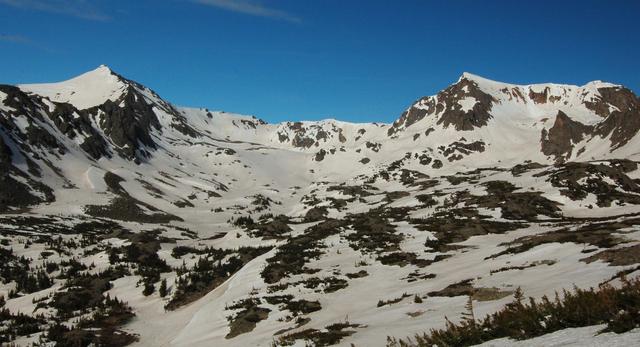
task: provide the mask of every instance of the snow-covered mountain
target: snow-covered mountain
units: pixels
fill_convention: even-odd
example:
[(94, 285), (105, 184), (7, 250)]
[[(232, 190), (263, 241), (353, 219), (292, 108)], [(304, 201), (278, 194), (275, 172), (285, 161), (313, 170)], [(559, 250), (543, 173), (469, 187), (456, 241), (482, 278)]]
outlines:
[[(439, 94), (418, 99), (392, 124), (333, 121), (268, 123), (251, 116), (175, 106), (150, 89), (102, 67), (61, 83), (0, 85), (0, 222), (5, 267), (0, 278), (9, 314), (45, 315), (28, 334), (12, 333), (20, 344), (56, 340), (60, 346), (79, 336), (94, 343), (100, 338), (144, 345), (283, 345), (338, 337), (335, 344), (386, 345), (386, 336), (405, 337), (445, 325), (444, 317), (459, 318), (468, 296), (472, 296), (479, 314), (494, 312), (511, 300), (511, 294), (517, 286), (536, 298), (563, 288), (594, 286), (624, 271), (635, 274), (638, 233), (635, 220), (640, 200), (638, 161), (640, 118), (640, 99), (623, 86), (597, 81), (581, 86), (550, 84), (519, 85), (497, 82), (466, 73)], [(129, 303), (129, 310), (103, 298), (106, 294)], [(41, 279), (28, 286), (27, 274)], [(155, 289), (166, 283), (166, 296)], [(70, 298), (81, 295), (83, 303)]]

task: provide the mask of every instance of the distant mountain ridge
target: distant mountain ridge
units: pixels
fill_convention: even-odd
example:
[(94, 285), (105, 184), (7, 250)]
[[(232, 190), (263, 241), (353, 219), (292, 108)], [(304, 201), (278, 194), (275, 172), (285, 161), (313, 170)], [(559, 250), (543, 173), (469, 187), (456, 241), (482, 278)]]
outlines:
[[(316, 175), (326, 169), (332, 172), (344, 170), (343, 160), (357, 166), (356, 172), (371, 171), (405, 157), (406, 153), (413, 153), (402, 162), (407, 168), (453, 170), (530, 160), (540, 162), (626, 158), (636, 154), (640, 139), (637, 135), (640, 125), (640, 103), (638, 97), (622, 86), (597, 81), (581, 86), (552, 84), (516, 85), (492, 81), (465, 72), (459, 80), (436, 95), (421, 98), (409, 107), (393, 124), (369, 123), (358, 124), (331, 120), (312, 122), (286, 122), (272, 125), (251, 117), (174, 106), (148, 88), (119, 75), (104, 65), (68, 81), (46, 84), (0, 85), (0, 120), (6, 165), (13, 161), (14, 173), (25, 178), (23, 184), (38, 183), (41, 187), (50, 185), (38, 176), (39, 172), (51, 170), (57, 161), (80, 160), (91, 166), (117, 156), (137, 164), (152, 160), (157, 151), (180, 152), (192, 144), (209, 139), (239, 141), (307, 154)], [(168, 141), (176, 149), (171, 149), (162, 143)], [(50, 173), (63, 177), (58, 169)]]

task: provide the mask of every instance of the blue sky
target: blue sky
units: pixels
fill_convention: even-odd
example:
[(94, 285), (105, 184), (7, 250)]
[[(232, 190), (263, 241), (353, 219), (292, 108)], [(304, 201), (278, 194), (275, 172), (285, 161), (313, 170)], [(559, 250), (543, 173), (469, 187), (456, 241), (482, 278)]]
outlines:
[(125, 76), (145, 84), (173, 103), (255, 115), (270, 122), (332, 118), (351, 121), (392, 121), (418, 97), (435, 93), (455, 81), (466, 70), (492, 79), (516, 83), (551, 82), (581, 84), (597, 79), (624, 84), (636, 92), (640, 91), (640, 74), (637, 69), (640, 58), (640, 1), (499, 1), (459, 1), (297, 0), (0, 0), (0, 82), (9, 84), (63, 80), (104, 64)]

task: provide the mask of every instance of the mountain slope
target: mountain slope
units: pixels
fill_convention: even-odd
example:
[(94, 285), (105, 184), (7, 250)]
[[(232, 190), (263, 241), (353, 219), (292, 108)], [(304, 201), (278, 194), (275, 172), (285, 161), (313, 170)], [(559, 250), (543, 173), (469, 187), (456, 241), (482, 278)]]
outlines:
[(638, 161), (640, 101), (628, 88), (598, 81), (582, 86), (543, 84), (523, 86), (492, 81), (467, 73), (439, 94), (419, 99), (392, 124), (369, 123), (357, 124), (332, 120), (270, 124), (254, 117), (172, 105), (150, 89), (102, 67), (71, 80), (52, 84), (0, 86), (0, 211), (1, 245), (0, 294), (6, 298), (8, 328), (20, 345), (39, 340), (81, 345), (106, 339), (117, 344), (204, 346), (323, 344), (385, 345), (387, 335), (403, 337), (444, 326), (446, 318), (460, 320), (469, 296), (479, 316), (494, 312), (512, 300), (514, 289), (520, 286), (527, 296), (540, 297), (565, 288), (594, 286), (625, 273), (636, 277), (640, 193)]

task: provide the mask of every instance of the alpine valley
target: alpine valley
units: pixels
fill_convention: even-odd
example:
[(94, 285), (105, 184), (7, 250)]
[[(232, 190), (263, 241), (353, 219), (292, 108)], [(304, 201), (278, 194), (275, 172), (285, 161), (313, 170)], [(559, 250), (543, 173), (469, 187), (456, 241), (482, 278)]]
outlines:
[[(103, 67), (63, 82), (0, 87), (0, 344), (56, 346), (368, 346), (431, 345), (431, 329), (443, 329), (440, 346), (484, 343), (488, 346), (537, 345), (629, 345), (640, 340), (640, 285), (635, 279), (640, 273), (640, 99), (624, 86), (597, 81), (581, 86), (554, 84), (517, 85), (497, 82), (467, 73), (435, 96), (421, 97), (392, 124), (370, 123), (356, 124), (332, 120), (270, 124), (254, 117), (172, 105), (150, 89)], [(498, 318), (481, 323), (487, 315), (526, 309), (543, 312), (518, 329), (504, 330)], [(568, 299), (608, 294), (608, 311), (593, 319), (575, 303)], [(576, 316), (562, 315), (569, 307)]]

